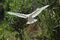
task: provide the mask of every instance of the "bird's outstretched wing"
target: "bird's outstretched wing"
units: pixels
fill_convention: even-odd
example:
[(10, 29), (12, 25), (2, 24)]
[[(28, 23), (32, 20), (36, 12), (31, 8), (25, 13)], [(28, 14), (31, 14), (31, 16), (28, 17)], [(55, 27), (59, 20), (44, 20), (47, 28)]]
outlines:
[(27, 15), (25, 14), (20, 13), (22, 14), (19, 13), (9, 12), (8, 13), (7, 11), (8, 14), (17, 16), (23, 18), (27, 18)]
[(39, 8), (38, 8), (33, 12), (31, 14), (32, 18), (36, 17), (36, 16), (49, 6), (50, 5), (46, 5), (46, 6)]

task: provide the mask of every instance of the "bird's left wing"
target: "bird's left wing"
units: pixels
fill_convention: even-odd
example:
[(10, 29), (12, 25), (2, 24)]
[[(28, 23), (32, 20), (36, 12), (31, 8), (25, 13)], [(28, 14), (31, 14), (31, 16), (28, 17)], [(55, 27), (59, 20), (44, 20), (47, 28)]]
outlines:
[(46, 6), (39, 8), (38, 8), (33, 12), (31, 14), (32, 18), (36, 17), (36, 16), (49, 6), (50, 5), (46, 5)]
[(23, 18), (27, 18), (27, 15), (26, 14), (18, 13), (11, 12), (7, 12), (8, 14), (17, 16)]

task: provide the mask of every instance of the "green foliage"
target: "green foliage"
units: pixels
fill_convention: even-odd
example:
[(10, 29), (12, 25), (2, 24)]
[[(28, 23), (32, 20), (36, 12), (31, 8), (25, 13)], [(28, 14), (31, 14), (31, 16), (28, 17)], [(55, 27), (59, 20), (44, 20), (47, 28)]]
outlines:
[[(59, 12), (60, 8), (60, 6), (59, 8), (60, 4), (59, 0), (5, 0), (4, 3), (2, 2), (4, 4), (2, 4), (5, 10), (5, 12), (4, 16), (5, 14), (4, 21), (1, 22), (3, 23), (0, 23), (1, 24), (0, 29), (0, 40), (17, 40), (15, 39), (19, 40), (23, 40), (21, 39), (25, 40), (55, 40), (53, 31), (56, 26), (59, 25), (60, 25), (60, 14), (59, 16), (60, 10)], [(7, 14), (8, 11), (14, 12), (25, 13), (23, 14), (28, 14), (34, 11), (37, 7), (41, 7), (45, 5), (48, 5), (49, 3), (50, 6), (40, 14), (37, 16), (38, 21), (36, 23), (32, 24), (32, 25), (36, 24), (34, 25), (38, 25), (34, 27), (38, 27), (39, 29), (37, 32), (33, 31), (31, 32), (27, 30), (31, 29), (28, 27), (31, 26), (26, 24), (26, 20), (18, 17)], [(34, 26), (32, 26), (32, 27), (33, 27)], [(22, 37), (23, 38), (21, 38), (21, 37)]]

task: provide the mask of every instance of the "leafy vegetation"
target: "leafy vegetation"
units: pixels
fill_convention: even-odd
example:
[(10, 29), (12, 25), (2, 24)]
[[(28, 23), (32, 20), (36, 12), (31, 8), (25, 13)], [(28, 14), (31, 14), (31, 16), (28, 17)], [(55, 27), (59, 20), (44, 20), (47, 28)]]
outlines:
[[(56, 36), (59, 35), (59, 34), (60, 30), (59, 32), (60, 28), (60, 13), (59, 15), (60, 11), (60, 0), (4, 0), (6, 1), (2, 0), (0, 2), (0, 22), (1, 20), (0, 25), (0, 40), (60, 40), (60, 37)], [(50, 5), (50, 6), (36, 17), (38, 20), (36, 23), (29, 25), (26, 24), (26, 20), (18, 17), (7, 14), (8, 11), (21, 13), (28, 14), (32, 12), (37, 8), (39, 7), (39, 8), (43, 6), (45, 6), (46, 5)]]

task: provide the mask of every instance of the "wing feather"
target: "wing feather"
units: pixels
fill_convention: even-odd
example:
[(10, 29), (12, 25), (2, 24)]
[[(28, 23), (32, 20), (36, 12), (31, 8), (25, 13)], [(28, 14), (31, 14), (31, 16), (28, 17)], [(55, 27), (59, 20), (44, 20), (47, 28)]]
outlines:
[(17, 16), (23, 18), (27, 18), (27, 15), (21, 13), (20, 15), (20, 13), (8, 12), (7, 11), (8, 14)]
[(35, 16), (39, 15), (39, 13), (40, 13), (50, 5), (46, 5), (46, 6), (39, 8), (38, 8), (33, 12), (31, 14), (32, 18), (37, 17)]

